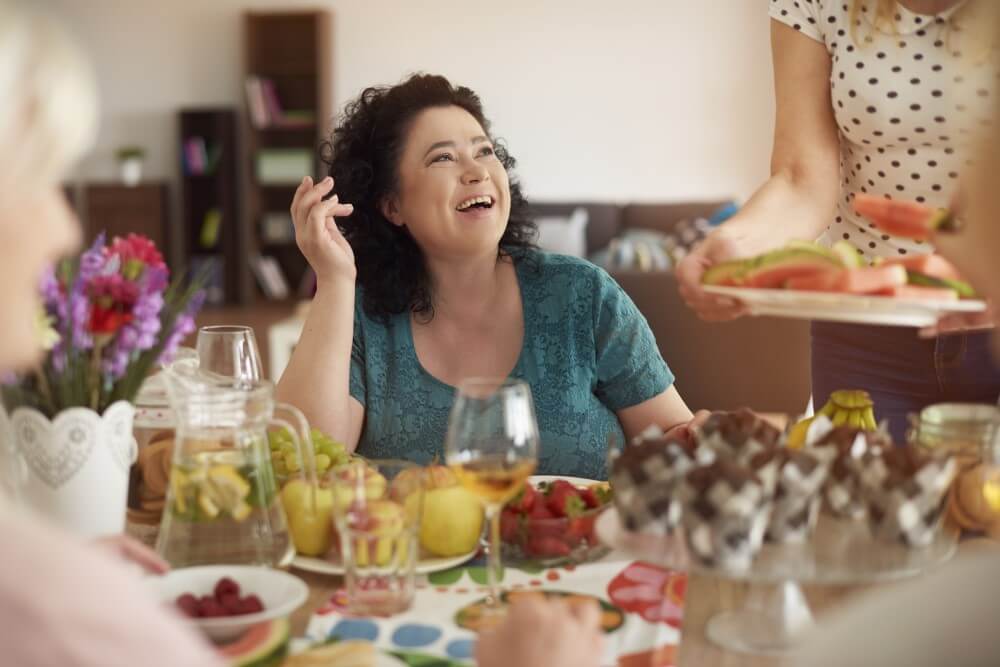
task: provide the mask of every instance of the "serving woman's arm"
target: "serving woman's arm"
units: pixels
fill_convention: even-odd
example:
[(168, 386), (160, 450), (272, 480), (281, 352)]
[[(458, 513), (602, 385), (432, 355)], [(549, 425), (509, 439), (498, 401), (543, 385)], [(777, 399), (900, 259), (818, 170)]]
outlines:
[(277, 398), (301, 409), (312, 424), (353, 451), (359, 439), (364, 417), (363, 405), (351, 396), (349, 390), (351, 358), (352, 353), (356, 270), (352, 249), (335, 224), (335, 217), (350, 215), (353, 206), (340, 203), (336, 195), (324, 201), (323, 197), (333, 190), (334, 182), (328, 177), (316, 185), (307, 176), (296, 191), (291, 207), (297, 244), (317, 275), (317, 289), (299, 341), (277, 387)]
[(730, 260), (751, 256), (783, 244), (792, 239), (816, 239), (830, 223), (839, 191), (839, 133), (831, 101), (831, 57), (823, 44), (772, 19), (771, 31), (776, 103), (776, 118), (770, 177), (736, 215), (710, 234), (705, 241), (679, 264), (676, 272), (682, 297), (704, 320), (727, 320), (742, 314), (741, 308), (730, 300), (707, 294), (701, 288), (702, 275), (712, 265)]

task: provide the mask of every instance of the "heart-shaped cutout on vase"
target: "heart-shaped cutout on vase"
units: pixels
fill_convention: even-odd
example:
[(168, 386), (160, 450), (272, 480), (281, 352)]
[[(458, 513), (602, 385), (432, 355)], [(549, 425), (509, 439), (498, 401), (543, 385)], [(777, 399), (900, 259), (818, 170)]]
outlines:
[(79, 472), (92, 454), (100, 428), (100, 419), (94, 412), (81, 408), (73, 408), (57, 415), (55, 421), (51, 422), (37, 410), (18, 408), (11, 417), (11, 426), (19, 451), (32, 473), (53, 489), (59, 488)]
[(108, 407), (103, 416), (104, 426), (113, 458), (123, 471), (127, 474), (137, 455), (137, 444), (133, 435), (133, 425), (135, 410), (133, 405), (125, 401), (119, 401)]

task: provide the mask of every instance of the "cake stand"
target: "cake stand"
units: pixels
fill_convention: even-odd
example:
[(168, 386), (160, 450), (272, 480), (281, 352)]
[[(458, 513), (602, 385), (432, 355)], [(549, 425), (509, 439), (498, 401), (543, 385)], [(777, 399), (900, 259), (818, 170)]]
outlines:
[(751, 587), (740, 609), (718, 612), (706, 623), (706, 634), (712, 642), (730, 651), (758, 654), (783, 654), (794, 646), (796, 635), (812, 624), (812, 615), (800, 584), (839, 585), (856, 585), (888, 582), (914, 576), (944, 564), (956, 553), (958, 536), (948, 530), (938, 530), (931, 544), (923, 549), (878, 541), (872, 536), (865, 521), (837, 519), (821, 514), (812, 539), (806, 543), (781, 545), (765, 543), (748, 570), (735, 570), (706, 566), (689, 556), (681, 531), (664, 536), (628, 532), (622, 526), (616, 509), (612, 507), (602, 514), (595, 526), (598, 537), (609, 546), (632, 557), (660, 566), (749, 583)]

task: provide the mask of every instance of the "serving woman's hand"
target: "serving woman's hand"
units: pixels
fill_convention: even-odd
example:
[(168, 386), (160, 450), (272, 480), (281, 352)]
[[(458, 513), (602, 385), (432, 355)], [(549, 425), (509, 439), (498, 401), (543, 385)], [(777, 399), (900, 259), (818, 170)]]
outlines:
[(318, 284), (344, 280), (354, 282), (357, 275), (353, 250), (336, 225), (335, 218), (350, 215), (353, 211), (353, 205), (340, 202), (337, 194), (323, 201), (325, 196), (333, 190), (334, 180), (328, 176), (317, 184), (309, 177), (305, 177), (297, 189), (290, 208), (295, 230), (297, 244), (316, 274)]
[(126, 535), (113, 535), (96, 539), (95, 541), (97, 545), (116, 556), (126, 561), (140, 566), (147, 574), (162, 574), (170, 570), (170, 565), (154, 551), (142, 543), (133, 538)]
[(687, 305), (705, 321), (728, 321), (739, 317), (747, 313), (745, 306), (736, 300), (705, 292), (702, 286), (702, 279), (705, 272), (716, 264), (737, 259), (742, 256), (738, 244), (723, 233), (721, 229), (712, 233), (679, 263), (675, 272), (680, 294)]

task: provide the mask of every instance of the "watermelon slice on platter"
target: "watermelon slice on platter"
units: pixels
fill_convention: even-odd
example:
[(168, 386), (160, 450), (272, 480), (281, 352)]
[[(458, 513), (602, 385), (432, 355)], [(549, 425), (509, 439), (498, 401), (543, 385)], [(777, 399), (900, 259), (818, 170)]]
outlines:
[(938, 231), (957, 231), (957, 224), (947, 209), (937, 209), (920, 204), (916, 202), (893, 200), (866, 194), (858, 194), (854, 197), (853, 204), (855, 212), (873, 222), (879, 228), (890, 235), (916, 240), (928, 240)]
[(953, 289), (949, 288), (914, 286), (916, 285), (905, 285), (889, 288), (876, 292), (877, 295), (890, 297), (913, 301), (948, 302), (959, 301), (959, 294)]
[(896, 265), (845, 269), (789, 279), (785, 285), (790, 290), (833, 292), (861, 295), (873, 294), (896, 287), (907, 285), (907, 272), (904, 267)]

